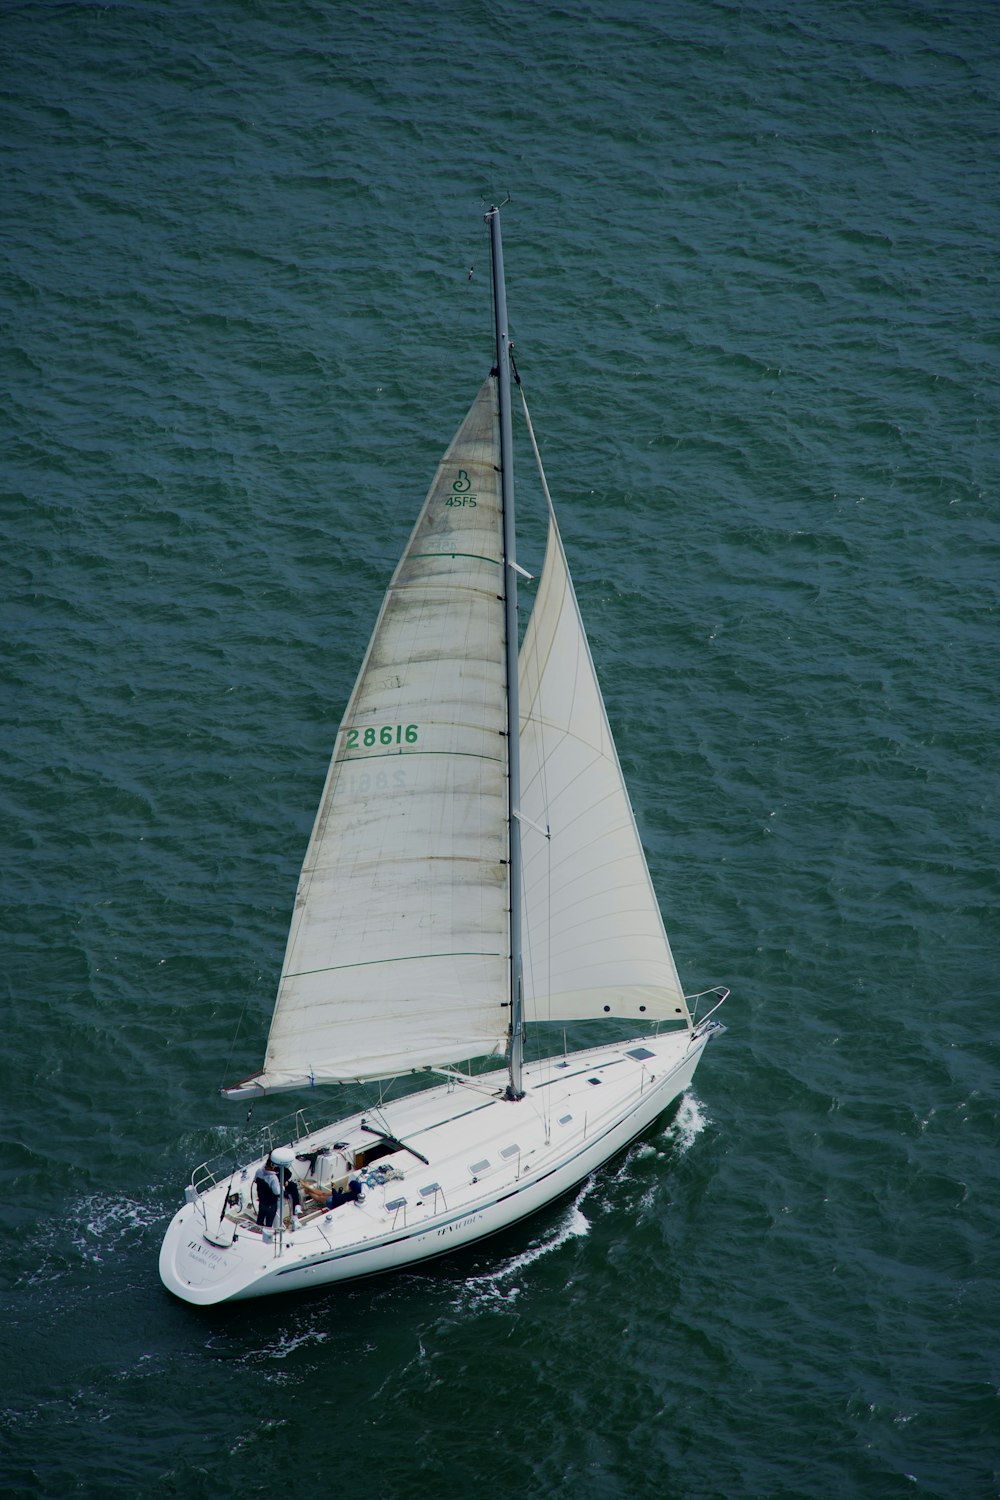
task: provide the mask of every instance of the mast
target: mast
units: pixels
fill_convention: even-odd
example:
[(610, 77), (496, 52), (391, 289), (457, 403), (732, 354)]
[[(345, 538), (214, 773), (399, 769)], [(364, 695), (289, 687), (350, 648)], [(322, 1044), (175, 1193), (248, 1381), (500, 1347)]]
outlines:
[(508, 1099), (522, 1098), (523, 1026), (522, 945), (521, 929), (522, 883), (520, 826), (519, 822), (520, 788), (517, 586), (510, 376), (510, 342), (508, 328), (499, 209), (496, 205), (485, 216), (490, 223), (500, 421), (501, 483), (503, 518), (504, 580), (507, 690), (508, 782), (508, 812), (510, 869), (510, 998), (511, 1010), (508, 1065), (509, 1069)]

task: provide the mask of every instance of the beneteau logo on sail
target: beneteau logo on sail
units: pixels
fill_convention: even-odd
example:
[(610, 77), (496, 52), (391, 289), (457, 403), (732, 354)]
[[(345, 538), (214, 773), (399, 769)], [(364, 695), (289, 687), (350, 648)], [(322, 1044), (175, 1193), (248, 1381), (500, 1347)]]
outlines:
[(445, 503), (448, 507), (457, 508), (463, 507), (476, 508), (479, 498), (471, 492), (471, 480), (467, 472), (463, 469), (459, 469), (457, 478), (454, 482), (452, 488), (453, 493), (448, 496)]

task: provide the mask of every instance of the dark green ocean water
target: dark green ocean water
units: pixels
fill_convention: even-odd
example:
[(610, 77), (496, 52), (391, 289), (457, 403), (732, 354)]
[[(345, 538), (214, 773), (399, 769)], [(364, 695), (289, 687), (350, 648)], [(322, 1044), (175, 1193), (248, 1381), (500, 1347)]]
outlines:
[[(4, 835), (0, 1487), (3, 1496), (336, 1495), (341, 1500), (518, 1495), (547, 1500), (977, 1500), (1000, 1493), (997, 627), (1000, 412), (997, 287), (1000, 8), (989, 0), (424, 1), (5, 4), (1, 13), (3, 515), (0, 815)], [(221, 1147), (244, 1113), (216, 1090), (259, 1064), (296, 881), (336, 727), (387, 581), (438, 459), (488, 368), (490, 313), (482, 198), (511, 193), (504, 218), (511, 328), (637, 813), (685, 986), (733, 985), (727, 1021), (679, 1112), (566, 1204), (467, 1257), (358, 1288), (201, 1314), (170, 1300), (156, 1277), (157, 1246), (193, 1163)], [(528, 485), (521, 562), (538, 569), (543, 528)]]

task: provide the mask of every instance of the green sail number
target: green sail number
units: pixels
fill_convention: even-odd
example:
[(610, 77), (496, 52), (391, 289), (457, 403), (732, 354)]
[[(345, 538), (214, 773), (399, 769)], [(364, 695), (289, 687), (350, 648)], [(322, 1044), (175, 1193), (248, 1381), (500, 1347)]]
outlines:
[(405, 726), (396, 724), (382, 726), (378, 728), (347, 729), (347, 749), (370, 748), (379, 745), (385, 747), (416, 744), (420, 728), (413, 724)]

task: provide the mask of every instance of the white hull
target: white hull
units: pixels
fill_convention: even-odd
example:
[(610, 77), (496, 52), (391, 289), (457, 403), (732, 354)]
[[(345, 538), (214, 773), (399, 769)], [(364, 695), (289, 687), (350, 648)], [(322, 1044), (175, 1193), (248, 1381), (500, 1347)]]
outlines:
[[(527, 1065), (524, 1097), (516, 1102), (503, 1098), (507, 1073), (488, 1074), (474, 1080), (450, 1082), (307, 1133), (294, 1142), (297, 1173), (305, 1175), (310, 1167), (303, 1157), (345, 1141), (351, 1154), (380, 1145), (379, 1175), (389, 1169), (390, 1181), (367, 1185), (362, 1203), (309, 1211), (295, 1229), (275, 1232), (269, 1243), (246, 1213), (235, 1222), (225, 1214), (228, 1195), (239, 1190), (246, 1200), (259, 1161), (250, 1162), (183, 1205), (170, 1224), (161, 1249), (160, 1274), (166, 1288), (189, 1303), (203, 1305), (317, 1287), (402, 1268), (475, 1243), (522, 1220), (570, 1190), (642, 1133), (689, 1085), (712, 1026), (621, 1043)], [(410, 1147), (389, 1152), (363, 1121)]]

